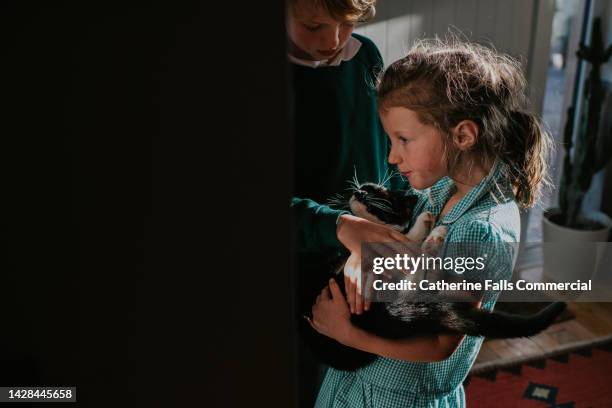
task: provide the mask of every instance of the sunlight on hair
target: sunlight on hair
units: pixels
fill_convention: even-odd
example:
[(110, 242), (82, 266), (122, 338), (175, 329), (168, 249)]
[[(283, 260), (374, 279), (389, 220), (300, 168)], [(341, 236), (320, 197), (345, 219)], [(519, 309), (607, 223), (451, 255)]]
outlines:
[[(498, 52), (493, 47), (466, 41), (460, 32), (450, 32), (443, 37), (415, 41), (406, 56), (391, 64), (379, 78), (378, 85), (379, 108), (383, 111), (391, 107), (404, 107), (416, 112), (421, 122), (438, 128), (445, 137), (445, 159), (450, 172), (461, 163), (469, 167), (470, 161), (478, 160), (482, 163), (491, 163), (498, 159), (507, 164), (509, 169), (507, 176), (516, 188), (516, 200), (521, 207), (530, 207), (540, 198), (541, 187), (549, 184), (547, 173), (548, 158), (552, 148), (551, 137), (538, 118), (527, 111), (526, 82), (520, 61)], [(478, 125), (479, 133), (476, 145), (468, 153), (455, 150), (450, 139), (451, 130), (462, 120), (470, 120)]]

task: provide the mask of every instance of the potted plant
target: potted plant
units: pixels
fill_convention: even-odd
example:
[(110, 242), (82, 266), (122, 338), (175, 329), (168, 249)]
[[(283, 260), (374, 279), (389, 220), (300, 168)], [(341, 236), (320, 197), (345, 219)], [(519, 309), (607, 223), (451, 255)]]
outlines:
[(559, 207), (547, 209), (542, 220), (544, 241), (555, 244), (544, 244), (544, 276), (550, 280), (563, 281), (583, 278), (588, 279), (596, 266), (597, 255), (593, 253), (595, 245), (585, 243), (607, 241), (612, 223), (607, 215), (600, 212), (583, 212), (582, 205), (584, 198), (591, 185), (593, 176), (605, 166), (612, 154), (612, 133), (609, 128), (600, 129), (602, 108), (605, 97), (605, 90), (602, 84), (600, 74), (601, 65), (608, 61), (612, 53), (612, 44), (604, 50), (600, 18), (594, 20), (590, 47), (581, 42), (577, 57), (590, 63), (590, 71), (585, 83), (584, 91), (581, 96), (583, 108), (579, 118), (579, 124), (574, 143), (574, 105), (568, 109), (566, 124), (564, 130), (564, 145), (565, 153), (562, 178), (559, 189)]

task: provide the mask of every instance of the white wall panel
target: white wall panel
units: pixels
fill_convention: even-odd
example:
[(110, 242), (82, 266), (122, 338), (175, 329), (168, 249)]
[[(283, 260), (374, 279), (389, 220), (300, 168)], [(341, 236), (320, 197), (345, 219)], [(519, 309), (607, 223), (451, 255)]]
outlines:
[[(416, 40), (436, 36), (444, 37), (450, 30), (461, 33), (469, 40), (494, 45), (497, 50), (507, 53), (522, 61), (530, 80), (541, 82), (545, 78), (548, 59), (546, 42), (550, 40), (545, 38), (552, 23), (552, 0), (379, 0), (377, 6), (377, 17), (371, 22), (357, 30), (373, 39), (380, 49), (386, 65), (402, 57)], [(538, 86), (533, 91), (533, 105), (535, 111), (540, 111), (543, 95)], [(528, 61), (531, 54), (533, 60)], [(531, 32), (534, 27), (537, 32)]]

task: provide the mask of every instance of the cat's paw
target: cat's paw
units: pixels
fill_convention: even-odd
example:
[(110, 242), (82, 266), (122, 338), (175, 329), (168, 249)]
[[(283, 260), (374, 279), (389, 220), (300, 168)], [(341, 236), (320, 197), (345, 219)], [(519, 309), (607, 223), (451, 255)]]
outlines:
[(435, 222), (435, 218), (431, 212), (425, 211), (418, 216), (413, 226), (410, 230), (405, 236), (413, 242), (421, 242), (427, 237), (431, 230)]
[(431, 232), (423, 242), (421, 246), (422, 250), (429, 254), (436, 254), (442, 246), (446, 238), (448, 231), (447, 226), (439, 226), (434, 228)]

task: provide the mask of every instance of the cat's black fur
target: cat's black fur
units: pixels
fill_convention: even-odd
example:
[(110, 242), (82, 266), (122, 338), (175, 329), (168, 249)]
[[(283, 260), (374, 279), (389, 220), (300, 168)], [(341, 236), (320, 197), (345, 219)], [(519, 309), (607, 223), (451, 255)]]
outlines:
[[(407, 338), (416, 334), (454, 333), (495, 338), (508, 338), (533, 336), (548, 327), (565, 308), (565, 303), (557, 302), (550, 304), (534, 315), (528, 316), (513, 315), (501, 312), (490, 312), (477, 308), (470, 302), (440, 302), (433, 299), (428, 301), (424, 293), (418, 302), (414, 302), (415, 297), (400, 297), (391, 303), (372, 302), (369, 310), (360, 315), (352, 315), (351, 320), (354, 325), (383, 338), (395, 339)], [(368, 212), (384, 223), (394, 225), (405, 232), (412, 215), (415, 198), (402, 192), (394, 192), (375, 184), (367, 183), (356, 188), (350, 200), (357, 200), (367, 208)], [(311, 328), (305, 319), (301, 319), (300, 330), (303, 337), (323, 363), (342, 370), (354, 370), (368, 364), (374, 359), (375, 355), (345, 346), (328, 337), (321, 335)], [(345, 294), (342, 268), (335, 268), (334, 272), (319, 277), (318, 291), (312, 294), (312, 302), (331, 276), (335, 278)], [(309, 316), (312, 312), (308, 309), (301, 312)], [(347, 257), (343, 256), (341, 263), (345, 262)]]

